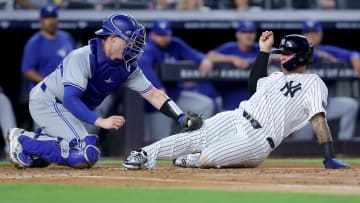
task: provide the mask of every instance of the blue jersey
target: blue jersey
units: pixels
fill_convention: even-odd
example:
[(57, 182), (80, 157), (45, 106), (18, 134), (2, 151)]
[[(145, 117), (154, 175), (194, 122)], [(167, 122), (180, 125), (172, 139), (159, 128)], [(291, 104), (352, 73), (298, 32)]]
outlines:
[[(327, 53), (331, 55), (337, 59), (337, 60), (349, 63), (351, 64), (351, 61), (353, 57), (360, 57), (360, 53), (356, 51), (346, 49), (331, 45), (320, 45), (314, 52), (314, 62), (316, 62), (320, 60), (319, 53), (319, 51), (322, 51)], [(325, 81), (326, 85), (329, 87), (330, 87), (336, 84), (336, 81)]]
[(314, 57), (314, 61), (320, 60), (319, 59), (319, 57), (318, 50), (328, 53), (340, 61), (348, 62), (352, 62), (351, 61), (353, 57), (360, 57), (360, 53), (356, 51), (346, 49), (335, 46), (329, 45), (320, 45), (318, 49), (316, 49), (315, 48)]
[[(217, 85), (222, 97), (223, 106), (223, 110), (232, 110), (238, 107), (238, 106), (241, 101), (249, 99), (251, 95), (250, 94), (247, 87), (247, 83), (243, 82), (222, 82)], [(249, 63), (254, 61), (259, 50), (258, 44), (254, 44), (249, 51), (242, 51), (239, 47), (236, 41), (231, 41), (233, 42), (228, 42), (221, 45), (213, 50), (212, 51), (225, 55), (234, 55), (239, 57), (249, 62)]]
[[(57, 37), (54, 39), (49, 39), (43, 36), (40, 30), (32, 36), (27, 42), (25, 46), (22, 60), (22, 64), (21, 69), (23, 73), (28, 71), (33, 70), (37, 71), (40, 75), (44, 77), (51, 73), (60, 63), (65, 57), (69, 52), (75, 48), (75, 44), (73, 39), (69, 33), (59, 30), (57, 32)], [(34, 84), (32, 82), (30, 89)]]
[[(158, 46), (153, 42), (149, 39), (146, 45), (143, 47), (144, 51), (143, 55), (139, 58), (139, 66), (143, 71), (145, 75), (151, 82), (155, 87), (161, 89), (166, 89), (167, 93), (172, 99), (176, 100), (180, 93), (180, 91), (184, 89), (181, 83), (174, 86), (168, 86), (165, 88), (164, 85), (159, 78), (156, 72), (156, 66), (165, 62), (176, 62), (180, 60), (190, 60), (195, 62), (199, 64), (205, 57), (205, 54), (192, 48), (182, 40), (176, 37), (172, 37), (170, 44), (166, 48), (162, 48)], [(198, 84), (196, 87), (192, 87), (186, 90), (195, 91), (208, 96), (211, 97), (214, 95), (215, 90), (211, 84)], [(156, 110), (146, 103), (147, 104), (146, 109), (148, 111), (154, 111)]]
[[(107, 57), (103, 51), (102, 40), (99, 38), (89, 40), (89, 45), (75, 50), (69, 53), (55, 71), (53, 72), (44, 79), (44, 83), (49, 92), (51, 92), (59, 102), (64, 102), (66, 99), (66, 88), (69, 87), (74, 88), (79, 91), (81, 91), (81, 98), (79, 98), (85, 106), (84, 108), (80, 109), (79, 105), (74, 104), (68, 107), (68, 110), (80, 119), (92, 124), (96, 121), (97, 116), (96, 116), (88, 110), (93, 110), (99, 105), (100, 105), (104, 98), (116, 90), (119, 86), (123, 84), (129, 88), (140, 93), (145, 93), (151, 89), (152, 87), (151, 83), (146, 79), (142, 72), (135, 63), (127, 69), (125, 63), (122, 61), (114, 61)], [(73, 112), (78, 112), (77, 114)]]

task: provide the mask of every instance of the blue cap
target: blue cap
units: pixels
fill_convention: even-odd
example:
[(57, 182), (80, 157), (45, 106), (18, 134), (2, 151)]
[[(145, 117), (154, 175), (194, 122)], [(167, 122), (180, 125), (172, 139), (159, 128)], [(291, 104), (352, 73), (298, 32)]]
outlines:
[(237, 31), (242, 32), (256, 32), (257, 28), (255, 22), (248, 20), (243, 20), (245, 21), (241, 21), (238, 26)]
[(152, 32), (159, 35), (170, 35), (172, 34), (172, 30), (171, 25), (169, 21), (164, 19), (160, 19), (162, 20), (157, 20), (153, 22), (151, 32)]
[(41, 7), (40, 12), (40, 16), (41, 18), (52, 17), (57, 17), (58, 15), (58, 9), (59, 9), (57, 5), (53, 4), (49, 3), (51, 4), (46, 4)]
[(308, 20), (304, 22), (302, 30), (303, 33), (310, 32), (322, 32), (322, 26), (320, 22), (316, 20)]

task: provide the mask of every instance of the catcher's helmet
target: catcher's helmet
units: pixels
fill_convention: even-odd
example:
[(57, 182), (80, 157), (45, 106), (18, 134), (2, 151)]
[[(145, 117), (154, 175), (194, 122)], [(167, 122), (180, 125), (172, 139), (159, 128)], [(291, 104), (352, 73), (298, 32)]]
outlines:
[(296, 53), (294, 57), (290, 59), (286, 62), (283, 65), (284, 68), (290, 71), (295, 69), (301, 66), (306, 65), (312, 62), (313, 58), (313, 46), (312, 44), (305, 36), (296, 34), (290, 34), (292, 35), (287, 35), (281, 39), (280, 45), (278, 49), (273, 50), (272, 53), (276, 54), (280, 54), (286, 52), (291, 52)]
[(145, 40), (146, 32), (144, 26), (142, 25), (136, 20), (132, 16), (125, 14), (114, 14), (107, 18), (103, 20), (102, 28), (96, 31), (95, 34), (101, 36), (112, 35), (116, 35), (128, 42), (129, 46), (124, 49), (123, 55), (123, 59), (125, 63), (127, 68), (129, 68), (131, 64), (135, 62), (141, 55), (143, 51), (141, 47), (145, 44)]

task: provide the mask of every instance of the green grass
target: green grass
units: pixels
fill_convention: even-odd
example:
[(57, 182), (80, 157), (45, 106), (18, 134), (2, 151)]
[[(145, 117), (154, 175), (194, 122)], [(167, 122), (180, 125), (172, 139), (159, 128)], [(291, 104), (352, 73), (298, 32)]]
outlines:
[(271, 203), (326, 203), (335, 203), (342, 202), (351, 203), (360, 202), (360, 196), (350, 195), (325, 195), (309, 194), (287, 193), (253, 192), (238, 192), (224, 191), (202, 190), (174, 189), (156, 189), (134, 188), (115, 188), (93, 187), (71, 186), (63, 186), (44, 184), (0, 184), (0, 203), (7, 203), (71, 203), (69, 202), (84, 203), (100, 202), (103, 203), (128, 203), (132, 202), (147, 203), (202, 203), (200, 202), (213, 203), (233, 202), (260, 203), (264, 202)]

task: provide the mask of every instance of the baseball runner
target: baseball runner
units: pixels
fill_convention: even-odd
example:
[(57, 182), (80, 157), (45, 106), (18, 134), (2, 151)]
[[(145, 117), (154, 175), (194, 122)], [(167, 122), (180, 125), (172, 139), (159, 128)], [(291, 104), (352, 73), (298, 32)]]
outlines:
[(312, 61), (313, 49), (312, 45), (303, 35), (287, 35), (281, 41), (279, 49), (273, 50), (274, 54), (281, 54), (281, 72), (275, 72), (267, 77), (267, 68), (269, 53), (274, 42), (274, 37), (271, 31), (262, 32), (259, 42), (260, 50), (257, 56), (252, 69), (248, 83), (249, 91), (254, 94), (249, 100), (241, 102), (237, 109), (220, 113), (206, 120), (200, 129), (195, 131), (182, 133), (170, 136), (143, 148), (132, 152), (123, 163), (123, 166), (129, 169), (154, 168), (156, 159), (173, 159), (174, 165), (185, 167), (217, 168), (234, 167), (256, 167), (266, 159), (269, 155), (289, 134), (305, 125), (309, 120), (316, 132), (319, 143), (324, 147), (324, 168), (346, 168), (350, 165), (335, 159), (331, 136), (327, 122), (325, 109), (327, 98), (327, 88), (319, 77), (314, 74), (304, 74), (307, 65)]
[(163, 113), (177, 121), (186, 130), (199, 129), (202, 123), (200, 116), (186, 114), (163, 92), (153, 87), (151, 83), (147, 80), (138, 66), (136, 61), (142, 52), (141, 46), (145, 43), (145, 28), (132, 17), (124, 14), (114, 14), (103, 21), (102, 29), (96, 31), (97, 38), (91, 39), (88, 45), (70, 52), (64, 59), (58, 68), (31, 90), (29, 108), (33, 119), (41, 128), (32, 133), (18, 128), (11, 129), (8, 135), (10, 146), (10, 160), (16, 167), (44, 167), (52, 163), (69, 166), (75, 168), (88, 168), (95, 164), (101, 155), (97, 145), (97, 136), (88, 134), (82, 122), (85, 122), (106, 129), (119, 129), (125, 124), (125, 118), (117, 114), (106, 118), (100, 117), (93, 111), (103, 100), (107, 96), (122, 84), (133, 90), (138, 92), (148, 101)]

